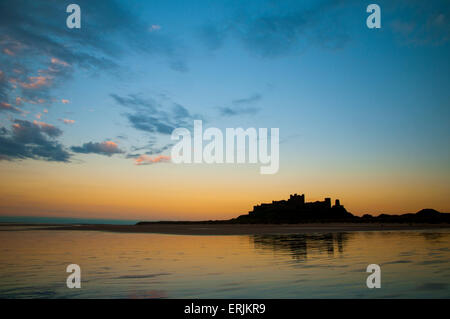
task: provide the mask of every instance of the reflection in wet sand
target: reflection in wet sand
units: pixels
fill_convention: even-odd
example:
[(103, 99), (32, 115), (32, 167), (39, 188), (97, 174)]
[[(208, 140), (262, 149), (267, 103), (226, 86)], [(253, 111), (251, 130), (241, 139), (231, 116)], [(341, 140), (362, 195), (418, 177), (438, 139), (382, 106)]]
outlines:
[[(0, 232), (0, 298), (346, 298), (450, 298), (450, 231), (388, 231), (296, 234), (288, 235), (198, 236), (78, 231), (31, 230)], [(82, 289), (67, 289), (66, 284), (66, 266), (73, 263), (79, 264), (82, 270)], [(368, 289), (366, 285), (366, 267), (373, 263), (380, 265), (382, 270), (382, 289)]]
[(253, 242), (255, 249), (271, 249), (276, 252), (284, 252), (289, 254), (294, 260), (306, 260), (308, 256), (308, 251), (317, 251), (320, 253), (325, 253), (330, 257), (343, 253), (346, 242), (351, 239), (354, 233), (330, 233), (326, 234), (308, 234), (286, 235), (258, 235), (250, 236), (250, 240)]

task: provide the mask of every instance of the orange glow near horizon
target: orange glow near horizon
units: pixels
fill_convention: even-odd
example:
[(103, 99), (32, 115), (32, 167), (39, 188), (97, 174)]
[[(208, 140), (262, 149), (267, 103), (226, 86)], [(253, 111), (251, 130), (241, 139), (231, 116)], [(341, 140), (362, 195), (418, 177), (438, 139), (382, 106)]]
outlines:
[(7, 162), (0, 163), (1, 180), (0, 187), (0, 216), (36, 216), (154, 220), (196, 220), (232, 218), (248, 212), (255, 204), (288, 198), (290, 193), (304, 193), (307, 201), (321, 200), (325, 197), (338, 198), (347, 209), (355, 215), (370, 214), (415, 212), (423, 208), (433, 208), (443, 212), (450, 211), (448, 202), (449, 186), (444, 183), (444, 179), (430, 179), (425, 188), (423, 176), (402, 179), (388, 172), (383, 175), (375, 173), (346, 175), (344, 184), (342, 175), (311, 170), (306, 173), (293, 170), (282, 170), (276, 175), (260, 175), (256, 166), (214, 165), (177, 165), (169, 163), (159, 163), (140, 167), (127, 160), (110, 158), (106, 161), (97, 156), (89, 165), (25, 161), (15, 163)]

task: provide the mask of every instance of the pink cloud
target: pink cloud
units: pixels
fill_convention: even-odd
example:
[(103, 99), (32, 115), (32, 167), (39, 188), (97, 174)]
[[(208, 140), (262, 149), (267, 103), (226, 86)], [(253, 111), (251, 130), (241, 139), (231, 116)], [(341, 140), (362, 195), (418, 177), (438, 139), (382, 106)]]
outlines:
[(53, 57), (52, 59), (51, 57), (51, 63), (61, 65), (67, 67), (70, 65), (66, 62)]
[[(74, 124), (75, 122), (75, 120), (67, 119), (60, 119), (60, 121), (61, 121), (65, 124)], [(111, 143), (113, 143), (112, 141)]]
[(33, 123), (36, 126), (40, 128), (40, 130), (46, 134), (51, 137), (56, 137), (61, 135), (62, 133), (62, 131), (58, 128), (53, 125), (47, 123), (34, 120)]
[(3, 48), (3, 53), (4, 53), (8, 55), (13, 56), (16, 54), (14, 52), (7, 48), (5, 48), (4, 50)]
[(56, 128), (52, 125), (47, 123), (34, 120), (33, 123), (36, 125), (40, 126), (42, 128)]
[(9, 111), (14, 113), (18, 113), (22, 112), (21, 110), (15, 107), (8, 103), (4, 102), (0, 102), (0, 111)]
[(116, 143), (112, 141), (106, 141), (101, 144), (104, 144), (109, 145), (115, 147), (117, 147), (117, 143)]
[(160, 155), (153, 157), (146, 155), (140, 155), (139, 157), (135, 159), (135, 165), (146, 165), (165, 162), (170, 162), (170, 156)]
[(61, 102), (64, 104), (66, 104), (70, 103), (70, 100), (66, 99), (62, 99)]
[(49, 83), (50, 77), (42, 76), (37, 76), (33, 77), (28, 77), (30, 83), (20, 82), (20, 85), (24, 88), (31, 89), (35, 89), (40, 88), (40, 87), (49, 85)]
[(46, 100), (41, 98), (36, 100), (31, 100), (21, 97), (16, 97), (15, 101), (16, 105), (21, 105), (23, 103), (39, 104), (43, 104), (46, 103)]
[(85, 143), (81, 146), (75, 146), (71, 147), (71, 150), (77, 153), (89, 154), (91, 153), (109, 156), (116, 154), (124, 153), (124, 151), (119, 148), (117, 143), (110, 141), (107, 141), (99, 143), (95, 142), (91, 142)]
[(20, 97), (16, 97), (15, 103), (17, 104), (15, 105), (21, 105), (24, 101), (24, 99)]
[(44, 99), (40, 99), (34, 100), (22, 99), (26, 102), (33, 104), (43, 104), (47, 101)]

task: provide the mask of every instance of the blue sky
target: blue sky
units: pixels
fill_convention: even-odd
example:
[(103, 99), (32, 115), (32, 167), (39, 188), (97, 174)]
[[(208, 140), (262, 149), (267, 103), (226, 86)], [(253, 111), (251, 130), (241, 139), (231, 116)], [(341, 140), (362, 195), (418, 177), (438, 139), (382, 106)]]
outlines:
[[(14, 1), (0, 4), (1, 53), (0, 62), (0, 102), (4, 103), (0, 112), (1, 135), (0, 154), (4, 168), (25, 161), (38, 165), (43, 162), (64, 162), (68, 169), (73, 165), (89, 165), (90, 161), (116, 161), (125, 166), (141, 155), (155, 156), (170, 153), (169, 131), (175, 126), (192, 125), (193, 119), (203, 119), (206, 126), (224, 127), (279, 127), (282, 144), (280, 156), (283, 170), (300, 177), (320, 171), (322, 181), (330, 171), (337, 176), (346, 176), (341, 183), (362, 174), (401, 174), (394, 178), (413, 177), (414, 183), (423, 180), (425, 185), (417, 186), (417, 193), (427, 189), (427, 183), (439, 183), (439, 194), (431, 198), (443, 209), (450, 209), (450, 203), (441, 196), (449, 192), (450, 84), (449, 46), (450, 34), (450, 7), (447, 1), (377, 1), (381, 9), (382, 29), (367, 29), (367, 1), (123, 1), (78, 1), (82, 11), (82, 28), (70, 30), (65, 27), (65, 1)], [(18, 121), (43, 122), (61, 130), (54, 136), (45, 136), (36, 145), (15, 133), (13, 126)], [(38, 76), (43, 76), (43, 85), (31, 86)], [(37, 130), (44, 130), (43, 124), (35, 124)], [(155, 171), (162, 164), (149, 165)], [(108, 148), (107, 141), (116, 143)], [(18, 103), (17, 96), (26, 100)]]

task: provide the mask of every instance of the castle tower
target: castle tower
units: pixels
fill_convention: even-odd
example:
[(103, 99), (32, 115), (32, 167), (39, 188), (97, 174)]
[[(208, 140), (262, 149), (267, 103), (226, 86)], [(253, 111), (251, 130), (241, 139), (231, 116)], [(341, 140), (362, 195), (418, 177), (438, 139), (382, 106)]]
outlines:
[(289, 201), (292, 202), (293, 202), (298, 205), (304, 205), (305, 201), (305, 197), (303, 193), (302, 195), (295, 194), (291, 195), (290, 196)]
[(340, 201), (341, 200), (337, 199), (335, 201), (335, 206), (340, 206)]

